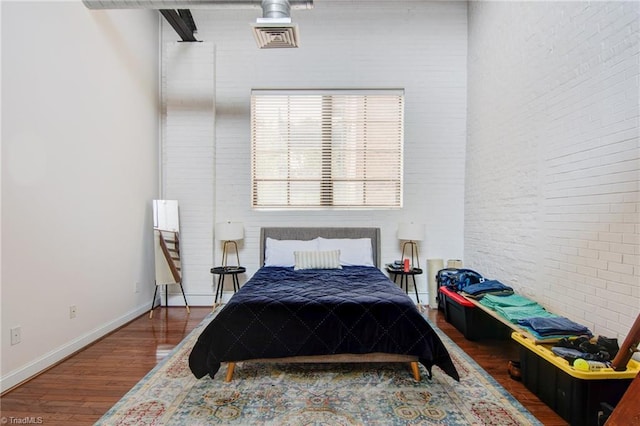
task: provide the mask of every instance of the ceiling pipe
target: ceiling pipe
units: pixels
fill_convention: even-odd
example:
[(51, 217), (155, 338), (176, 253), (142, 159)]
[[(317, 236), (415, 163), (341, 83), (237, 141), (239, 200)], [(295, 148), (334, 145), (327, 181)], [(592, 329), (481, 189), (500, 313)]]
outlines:
[[(235, 9), (262, 8), (263, 0), (138, 0), (134, 1), (128, 0), (81, 0), (88, 9), (189, 9)], [(313, 0), (288, 0), (291, 9), (313, 9)]]
[(262, 0), (261, 5), (263, 12), (263, 18), (290, 18), (290, 9), (291, 9), (289, 0)]
[(195, 24), (190, 28), (189, 22), (173, 9), (185, 10), (192, 9), (230, 9), (261, 8), (263, 13), (262, 18), (258, 18), (255, 24), (251, 24), (258, 47), (263, 48), (295, 48), (299, 46), (298, 25), (291, 23), (290, 13), (291, 9), (313, 9), (313, 0), (135, 0), (81, 0), (88, 9), (158, 9), (184, 41), (198, 41), (195, 37)]

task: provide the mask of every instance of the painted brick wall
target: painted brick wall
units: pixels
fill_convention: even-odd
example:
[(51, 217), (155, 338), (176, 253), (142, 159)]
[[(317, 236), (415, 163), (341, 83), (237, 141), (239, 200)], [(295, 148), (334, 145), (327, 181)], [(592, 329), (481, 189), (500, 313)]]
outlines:
[[(344, 2), (318, 1), (313, 10), (292, 10), (292, 20), (300, 25), (301, 48), (258, 50), (249, 25), (262, 13), (261, 9), (196, 9), (192, 11), (198, 28), (197, 39), (215, 44), (215, 137), (209, 140), (214, 160), (203, 173), (214, 176), (210, 182), (202, 181), (183, 188), (193, 195), (214, 196), (211, 216), (205, 208), (192, 231), (210, 239), (214, 222), (231, 220), (244, 222), (246, 238), (239, 244), (241, 262), (249, 269), (241, 282), (247, 279), (258, 267), (258, 246), (259, 228), (263, 226), (379, 226), (382, 234), (382, 259), (385, 263), (400, 257), (401, 246), (396, 237), (397, 223), (404, 221), (425, 222), (427, 239), (419, 245), (421, 266), (426, 267), (426, 258), (461, 258), (462, 251), (464, 175), (463, 170), (466, 135), (466, 104), (467, 10), (464, 2), (427, 2), (399, 1), (387, 4), (374, 1)], [(358, 211), (262, 212), (252, 211), (250, 205), (250, 93), (252, 88), (353, 88), (404, 88), (406, 96), (405, 125), (405, 207), (401, 210)], [(206, 277), (211, 266), (220, 263), (220, 241), (212, 240), (213, 258), (200, 257), (196, 263), (187, 265), (185, 280), (192, 299), (210, 303), (211, 279)], [(176, 152), (172, 161), (181, 162), (184, 170), (191, 169), (191, 159)], [(172, 29), (163, 22), (163, 41), (168, 42), (178, 39)], [(186, 137), (193, 131), (189, 126), (182, 126), (175, 132)], [(426, 292), (426, 275), (418, 276), (418, 288)], [(170, 76), (163, 72), (164, 79), (183, 78), (179, 75)], [(182, 194), (171, 191), (171, 195), (181, 200)], [(173, 132), (170, 123), (164, 132)]]
[(555, 312), (587, 325), (597, 334), (625, 336), (640, 310), (640, 283), (639, 106), (639, 2), (471, 2), (469, 6), (468, 133), (465, 200), (465, 257), (467, 265), (513, 286)]
[[(215, 75), (214, 58), (215, 46), (211, 42), (195, 43), (186, 43), (167, 41), (163, 43), (162, 60), (162, 147), (160, 156), (161, 166), (161, 198), (179, 200), (182, 278), (185, 293), (194, 294), (207, 293), (211, 283), (210, 266), (213, 250), (212, 243), (213, 229), (211, 222), (214, 215), (214, 171)], [(182, 294), (175, 287), (170, 303), (183, 304)], [(187, 298), (190, 304), (200, 304), (199, 299)]]

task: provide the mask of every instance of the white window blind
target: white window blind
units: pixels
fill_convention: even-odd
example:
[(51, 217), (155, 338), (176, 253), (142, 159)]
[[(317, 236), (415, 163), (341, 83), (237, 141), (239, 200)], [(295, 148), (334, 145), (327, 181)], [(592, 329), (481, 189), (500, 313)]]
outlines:
[(258, 209), (353, 208), (400, 208), (402, 204), (404, 94), (402, 90), (349, 90), (315, 91), (253, 90), (251, 98), (251, 139), (252, 207)]

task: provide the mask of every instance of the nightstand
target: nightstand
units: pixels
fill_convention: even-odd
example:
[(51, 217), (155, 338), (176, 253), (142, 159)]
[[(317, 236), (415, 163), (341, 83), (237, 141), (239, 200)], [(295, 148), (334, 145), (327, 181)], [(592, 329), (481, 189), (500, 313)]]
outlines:
[(240, 287), (238, 278), (238, 274), (246, 272), (246, 268), (239, 266), (221, 266), (217, 267), (211, 268), (211, 273), (218, 276), (217, 284), (215, 293), (214, 302), (214, 307), (218, 300), (219, 297), (222, 301), (222, 295), (224, 284), (224, 278), (227, 276), (231, 276), (233, 284), (234, 294)]
[(397, 278), (400, 277), (400, 282), (399, 284), (401, 289), (404, 287), (406, 293), (408, 294), (408, 283), (409, 277), (411, 277), (416, 297), (417, 303), (420, 303), (416, 285), (415, 276), (423, 273), (423, 270), (420, 268), (412, 268), (408, 271), (406, 273), (402, 267), (397, 267), (393, 264), (387, 264), (386, 267), (387, 272), (392, 276), (392, 280), (397, 284)]

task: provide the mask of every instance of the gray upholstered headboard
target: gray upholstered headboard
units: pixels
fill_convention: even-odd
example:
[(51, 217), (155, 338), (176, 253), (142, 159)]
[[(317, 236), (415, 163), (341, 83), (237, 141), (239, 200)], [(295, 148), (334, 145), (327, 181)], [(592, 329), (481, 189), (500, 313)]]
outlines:
[(261, 228), (260, 237), (260, 265), (264, 265), (265, 243), (267, 237), (280, 240), (311, 240), (317, 237), (330, 238), (370, 238), (372, 243), (372, 249), (374, 265), (380, 267), (380, 228), (351, 227), (329, 227), (325, 228), (315, 227), (267, 227)]

